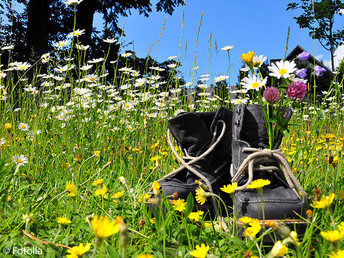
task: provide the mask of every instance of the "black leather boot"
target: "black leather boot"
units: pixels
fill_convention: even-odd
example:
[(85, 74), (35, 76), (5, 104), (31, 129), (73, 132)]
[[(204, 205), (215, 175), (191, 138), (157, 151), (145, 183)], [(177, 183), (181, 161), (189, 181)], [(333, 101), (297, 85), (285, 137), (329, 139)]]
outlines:
[[(273, 151), (267, 148), (269, 141), (265, 121), (261, 105), (253, 105), (247, 106), (243, 104), (238, 104), (233, 113), (232, 165), (231, 171), (232, 177), (232, 182), (238, 182), (238, 188), (234, 195), (235, 204), (238, 217), (246, 216), (256, 218), (263, 219), (262, 204), (263, 200), (265, 219), (288, 219), (297, 218), (305, 212), (305, 203), (306, 195), (302, 187), (292, 172), (289, 164), (286, 158), (278, 149), (283, 136), (280, 132), (278, 139), (276, 139)], [(256, 190), (246, 188), (252, 181), (258, 179), (267, 179), (272, 182), (263, 188), (262, 196), (262, 200)], [(291, 117), (292, 113), (291, 108), (284, 108), (283, 113), (286, 124)]]
[[(175, 170), (158, 181), (163, 190), (163, 194), (169, 198), (173, 195), (185, 200), (191, 192), (195, 196), (195, 190), (199, 187), (195, 180), (198, 180), (208, 186), (209, 190), (217, 194), (220, 192), (220, 188), (231, 182), (230, 174), (231, 156), (232, 122), (232, 111), (222, 106), (217, 112), (183, 112), (168, 121), (168, 137), (171, 148), (178, 160), (182, 163), (181, 167)], [(185, 156), (180, 157), (175, 150), (170, 138), (170, 132)], [(206, 203), (203, 207), (208, 207)]]

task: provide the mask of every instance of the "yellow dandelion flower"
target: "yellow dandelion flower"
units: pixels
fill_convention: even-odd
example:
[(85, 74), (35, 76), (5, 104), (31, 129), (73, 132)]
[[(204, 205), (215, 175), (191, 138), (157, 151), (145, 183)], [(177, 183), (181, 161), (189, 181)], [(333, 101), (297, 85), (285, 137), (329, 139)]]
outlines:
[(228, 186), (224, 186), (221, 188), (219, 189), (222, 190), (222, 191), (227, 193), (230, 194), (234, 193), (235, 189), (236, 191), (237, 186), (237, 182), (234, 182), (231, 186), (231, 184), (226, 185)]
[(141, 254), (136, 257), (138, 258), (153, 258), (155, 257), (150, 254)]
[(290, 237), (294, 240), (293, 241), (296, 246), (300, 246), (300, 243), (298, 239), (297, 234), (295, 231), (291, 231), (290, 233)]
[(142, 202), (147, 200), (152, 196), (150, 194), (144, 193), (146, 194), (142, 194), (138, 199), (138, 200), (141, 204)]
[(202, 246), (196, 245), (196, 249), (191, 252), (190, 253), (191, 256), (198, 258), (205, 258), (208, 252), (210, 247), (207, 244), (207, 246), (203, 243), (200, 245)]
[(253, 64), (253, 58), (256, 53), (252, 51), (250, 51), (246, 54), (243, 54), (238, 58), (242, 59), (250, 68)]
[(196, 197), (195, 197), (197, 202), (202, 205), (207, 201), (207, 194), (203, 188), (199, 187), (196, 190)]
[(177, 211), (183, 212), (186, 208), (186, 203), (184, 199), (180, 199), (180, 198), (176, 200), (175, 201), (174, 199), (172, 204), (174, 209)]
[(11, 123), (6, 123), (5, 125), (5, 129), (8, 131), (10, 131), (12, 127)]
[(239, 218), (240, 221), (245, 224), (248, 224), (254, 219), (246, 216), (243, 217)]
[(344, 256), (344, 250), (338, 250), (338, 251), (334, 253), (329, 255), (330, 258), (343, 258)]
[(91, 246), (90, 242), (89, 244), (88, 242), (84, 247), (83, 243), (80, 243), (79, 246), (76, 246), (72, 247), (72, 250), (68, 249), (67, 252), (71, 254), (66, 256), (68, 257), (67, 258), (81, 257), (82, 256), (87, 252), (90, 250)]
[(123, 190), (124, 191), (120, 191), (112, 195), (112, 197), (118, 199), (122, 198), (123, 195), (125, 191)]
[(211, 227), (212, 225), (212, 223), (206, 222), (204, 222), (204, 227), (207, 228)]
[(252, 181), (248, 186), (247, 184), (247, 188), (250, 189), (258, 189), (256, 190), (263, 188), (263, 187), (268, 185), (272, 182), (270, 180), (266, 179), (259, 179)]
[(72, 221), (65, 217), (57, 217), (57, 221), (58, 223), (64, 225), (72, 223), (70, 222)]
[(93, 150), (93, 155), (97, 157), (98, 158), (100, 158), (100, 151), (99, 150), (95, 150), (94, 152)]
[(151, 224), (155, 224), (155, 218), (151, 218), (150, 221)]
[(342, 231), (336, 230), (332, 230), (334, 231), (320, 232), (321, 236), (325, 238), (328, 242), (332, 243), (336, 243), (337, 242), (341, 239), (343, 238), (344, 234), (344, 232)]
[(120, 229), (118, 223), (115, 221), (110, 221), (108, 217), (106, 216), (100, 216), (99, 219), (97, 215), (95, 215), (92, 220), (91, 223), (93, 229), (96, 236), (97, 237), (101, 239), (107, 238), (108, 237), (119, 232)]
[(160, 184), (156, 181), (154, 181), (152, 185), (153, 192), (155, 196), (159, 196), (160, 194), (160, 190), (159, 192), (160, 186)]
[(105, 185), (104, 183), (102, 188), (99, 188), (95, 191), (94, 196), (104, 196), (102, 197), (107, 198), (107, 195), (108, 189)]
[(338, 230), (342, 232), (344, 232), (344, 221), (342, 222), (338, 225)]
[(76, 196), (77, 190), (76, 186), (75, 186), (74, 182), (70, 181), (69, 182), (68, 181), (66, 185), (66, 189), (69, 193), (69, 196), (74, 197)]
[(330, 194), (328, 195), (330, 196), (322, 196), (320, 201), (316, 201), (312, 204), (311, 205), (313, 208), (324, 209), (328, 208), (332, 203), (335, 197), (335, 195), (336, 194), (332, 193)]
[(261, 226), (258, 219), (253, 219), (253, 217), (249, 223), (248, 222), (249, 227), (247, 227), (243, 233), (243, 236), (247, 237), (248, 236), (255, 237), (257, 233), (259, 233), (262, 227)]
[(104, 179), (98, 179), (94, 181), (93, 181), (92, 185), (94, 186), (98, 186), (98, 185), (102, 184), (103, 180)]
[(188, 218), (197, 222), (199, 221), (204, 213), (203, 211), (199, 211), (195, 212), (191, 212), (188, 216)]
[(284, 255), (288, 250), (287, 246), (285, 246), (280, 240), (276, 242), (273, 247), (270, 253), (272, 257), (280, 257)]

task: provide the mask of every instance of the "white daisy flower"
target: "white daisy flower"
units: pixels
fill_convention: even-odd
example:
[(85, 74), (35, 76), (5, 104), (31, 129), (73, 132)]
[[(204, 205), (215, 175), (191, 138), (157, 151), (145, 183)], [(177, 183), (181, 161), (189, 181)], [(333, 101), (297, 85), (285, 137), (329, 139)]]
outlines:
[(13, 158), (13, 162), (20, 166), (22, 166), (26, 164), (27, 162), (28, 164), (28, 160), (27, 157), (26, 157), (23, 155), (14, 155)]
[(28, 131), (30, 129), (28, 124), (24, 123), (19, 123), (18, 125), (18, 129), (22, 130), (23, 131)]
[(267, 80), (267, 78), (262, 79), (260, 76), (253, 75), (252, 77), (250, 74), (248, 76), (244, 78), (241, 82), (241, 85), (248, 90), (254, 90), (258, 91), (260, 87), (264, 86), (266, 84)]
[(235, 46), (231, 45), (228, 45), (223, 47), (222, 46), (221, 50), (229, 51), (230, 50)]
[(270, 72), (270, 76), (276, 77), (276, 78), (280, 79), (281, 77), (285, 78), (289, 78), (293, 72), (297, 71), (296, 64), (294, 61), (285, 61), (281, 60), (274, 63), (272, 63), (272, 65), (268, 67), (268, 68)]

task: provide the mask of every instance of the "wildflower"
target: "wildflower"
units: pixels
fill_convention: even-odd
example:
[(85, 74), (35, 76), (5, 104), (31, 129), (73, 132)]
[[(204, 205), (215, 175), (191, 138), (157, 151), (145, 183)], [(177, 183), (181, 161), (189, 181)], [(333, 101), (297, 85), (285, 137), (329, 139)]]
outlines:
[(243, 54), (238, 58), (240, 58), (245, 62), (248, 67), (252, 67), (253, 65), (253, 58), (255, 54), (255, 52), (251, 51), (250, 50), (247, 54)]
[(288, 250), (287, 246), (285, 246), (280, 240), (276, 242), (273, 247), (270, 253), (270, 256), (268, 257), (280, 257), (284, 255)]
[(141, 203), (146, 200), (147, 200), (152, 196), (148, 194), (142, 194), (138, 199), (139, 202)]
[(268, 57), (266, 57), (262, 55), (259, 56), (255, 55), (253, 57), (252, 64), (253, 62), (253, 67), (259, 67), (264, 63), (267, 58)]
[(67, 37), (68, 38), (77, 37), (83, 35), (85, 33), (85, 29), (79, 30), (81, 29), (76, 29), (75, 31), (68, 34)]
[(196, 249), (191, 252), (190, 255), (197, 258), (205, 258), (207, 254), (210, 247), (207, 245), (206, 247), (204, 243), (202, 243), (201, 246), (197, 245), (196, 244)]
[(23, 155), (14, 155), (13, 158), (13, 162), (20, 166), (22, 166), (26, 164), (27, 162), (28, 164), (28, 158)]
[(100, 151), (96, 150), (94, 152), (93, 150), (93, 155), (98, 158), (100, 158)]
[(245, 224), (249, 224), (252, 220), (252, 218), (246, 216), (242, 216), (244, 217), (239, 218), (240, 221)]
[(122, 184), (126, 185), (126, 181), (124, 177), (122, 176), (120, 176), (119, 179)]
[(69, 193), (69, 196), (74, 197), (76, 196), (77, 190), (76, 185), (75, 187), (74, 182), (69, 181), (68, 183), (67, 181), (66, 187), (66, 191), (70, 192)]
[(72, 247), (72, 250), (68, 249), (67, 252), (71, 254), (66, 256), (69, 258), (82, 257), (85, 253), (89, 251), (91, 247), (91, 245), (92, 244), (88, 243), (84, 246), (81, 242), (79, 245), (80, 246), (76, 246)]
[(230, 50), (235, 46), (231, 45), (228, 45), (223, 47), (222, 46), (221, 50), (229, 51)]
[(160, 186), (160, 184), (156, 181), (154, 181), (152, 185), (152, 187), (154, 194), (156, 197), (160, 195), (160, 190), (159, 192)]
[(267, 80), (267, 78), (262, 79), (258, 74), (258, 76), (254, 75), (253, 76), (249, 74), (248, 76), (244, 78), (241, 82), (241, 85), (248, 90), (254, 90), (258, 91), (260, 87), (264, 86), (266, 84)]
[(243, 236), (248, 237), (246, 236), (255, 237), (257, 233), (259, 233), (262, 227), (261, 226), (258, 219), (254, 219), (252, 218), (249, 223), (248, 222), (249, 227), (247, 227), (243, 233)]
[(215, 82), (220, 82), (225, 80), (229, 78), (230, 77), (225, 75), (222, 75), (215, 77)]
[(207, 193), (202, 187), (198, 187), (196, 190), (196, 197), (195, 197), (197, 202), (202, 205), (207, 201), (208, 194)]
[(57, 217), (57, 222), (62, 225), (70, 224), (71, 222), (71, 220), (70, 220), (65, 217)]
[(307, 217), (310, 219), (312, 218), (313, 214), (312, 210), (309, 210), (309, 208), (306, 212)]
[(138, 258), (153, 258), (155, 257), (149, 254), (141, 254), (136, 257)]
[(10, 131), (12, 127), (11, 123), (6, 123), (5, 125), (5, 129), (8, 131)]
[(151, 224), (155, 224), (155, 218), (151, 218), (150, 221)]
[(328, 208), (332, 203), (334, 199), (335, 195), (336, 194), (332, 193), (330, 194), (328, 195), (330, 196), (322, 196), (320, 201), (316, 201), (312, 204), (311, 205), (313, 208), (324, 209)]
[(96, 186), (100, 185), (103, 181), (103, 179), (98, 179), (94, 181), (93, 181), (92, 185), (95, 186)]
[(6, 145), (6, 141), (5, 138), (0, 138), (0, 146), (4, 145), (5, 143)]
[(295, 231), (291, 231), (293, 232), (290, 232), (290, 237), (293, 241), (293, 242), (296, 246), (300, 246), (300, 242), (298, 240), (297, 233)]
[(186, 203), (184, 199), (180, 199), (180, 198), (176, 200), (173, 200), (173, 208), (177, 211), (183, 212), (186, 208)]
[(18, 62), (14, 69), (17, 70), (27, 70), (31, 65), (29, 63), (25, 62)]
[(317, 77), (321, 77), (322, 76), (325, 71), (326, 73), (326, 69), (322, 67), (317, 65), (317, 66), (314, 67), (314, 70)]
[(29, 129), (29, 128), (28, 124), (24, 123), (19, 123), (18, 126), (19, 129), (23, 131), (28, 131)]
[(133, 54), (129, 52), (127, 53), (125, 53), (120, 56), (125, 57), (126, 57), (126, 58), (131, 56)]
[(234, 182), (231, 186), (231, 184), (226, 185), (228, 186), (224, 186), (221, 188), (219, 189), (222, 190), (222, 191), (227, 193), (230, 194), (234, 193), (234, 190), (235, 192), (237, 186), (237, 182)]
[(280, 99), (280, 93), (278, 89), (274, 87), (267, 87), (264, 92), (263, 95), (264, 99), (269, 103), (272, 104), (272, 105), (277, 103)]
[(95, 191), (94, 196), (101, 196), (105, 198), (106, 199), (107, 199), (107, 195), (108, 189), (105, 185), (104, 183), (102, 188), (99, 188)]
[(202, 211), (199, 211), (195, 212), (191, 212), (188, 216), (188, 218), (197, 222), (200, 220), (204, 212)]
[(300, 81), (293, 81), (288, 87), (286, 91), (286, 94), (289, 98), (294, 99), (299, 101), (302, 100), (306, 93), (307, 87), (307, 86), (304, 82)]
[(106, 238), (110, 236), (119, 232), (120, 228), (117, 222), (115, 221), (110, 221), (108, 217), (106, 216), (100, 216), (99, 219), (97, 215), (95, 215), (92, 220), (91, 223), (91, 225), (97, 238), (102, 239)]
[(248, 186), (247, 184), (247, 188), (250, 189), (258, 189), (256, 190), (263, 188), (263, 187), (268, 185), (272, 182), (270, 180), (266, 179), (259, 179), (252, 181)]
[(298, 59), (301, 60), (308, 60), (310, 53), (306, 51), (304, 51), (298, 55)]
[(304, 79), (307, 75), (307, 69), (305, 68), (301, 68), (303, 69), (299, 69), (295, 71), (295, 74), (301, 78)]
[(112, 197), (118, 199), (122, 198), (123, 195), (125, 191), (124, 190), (122, 191), (116, 192), (116, 193), (112, 195)]
[(62, 48), (66, 46), (68, 43), (69, 45), (69, 41), (67, 40), (63, 41), (60, 41), (54, 44), (54, 46), (58, 48)]
[(109, 39), (104, 39), (103, 42), (110, 44), (117, 42), (117, 39), (111, 38), (113, 39), (107, 38)]
[(34, 220), (33, 216), (34, 217), (33, 213), (29, 213), (31, 214), (23, 214), (22, 217), (21, 215), (22, 221), (23, 219), (26, 224), (27, 225), (32, 224)]
[(82, 2), (84, 0), (67, 0), (63, 2), (67, 5), (76, 5)]
[[(338, 251), (328, 256), (331, 258), (343, 258), (344, 256), (344, 250), (338, 250)], [(343, 11), (344, 14), (344, 9), (342, 9)]]
[(335, 230), (331, 230), (333, 231), (322, 232), (324, 231), (320, 232), (321, 236), (325, 238), (328, 242), (332, 243), (336, 243), (341, 239), (343, 238), (344, 234), (344, 232), (343, 231)]
[(286, 61), (280, 60), (282, 61), (278, 61), (270, 66), (268, 68), (270, 72), (270, 76), (276, 77), (277, 79), (284, 78), (289, 78), (293, 72), (297, 70), (295, 62)]

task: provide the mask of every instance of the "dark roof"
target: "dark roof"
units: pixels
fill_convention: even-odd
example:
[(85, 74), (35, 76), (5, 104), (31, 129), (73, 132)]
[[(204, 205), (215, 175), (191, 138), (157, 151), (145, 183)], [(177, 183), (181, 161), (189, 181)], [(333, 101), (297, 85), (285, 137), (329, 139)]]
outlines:
[[(298, 45), (286, 56), (285, 60), (291, 61), (294, 60), (298, 66), (300, 64), (305, 64), (313, 66), (314, 65), (318, 65), (324, 68), (328, 71), (332, 71), (310, 54), (308, 60), (300, 60), (297, 58), (299, 54), (306, 50), (299, 45)], [(270, 62), (271, 64), (282, 59), (271, 59)]]

